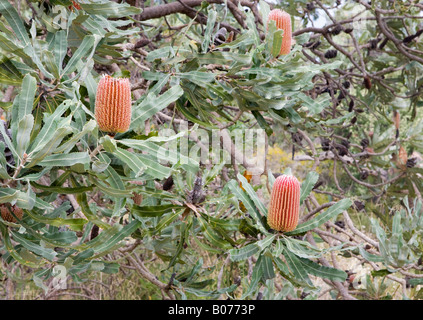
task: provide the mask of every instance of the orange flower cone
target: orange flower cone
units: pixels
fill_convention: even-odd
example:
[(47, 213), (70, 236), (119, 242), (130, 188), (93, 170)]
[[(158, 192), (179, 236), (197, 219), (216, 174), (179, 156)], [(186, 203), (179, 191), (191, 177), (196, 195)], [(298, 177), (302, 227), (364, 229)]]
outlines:
[(292, 40), (292, 35), (291, 18), (289, 14), (279, 9), (275, 9), (270, 11), (268, 18), (268, 24), (273, 19), (276, 23), (276, 28), (284, 30), (281, 48), (279, 55), (284, 55), (289, 54), (291, 50)]
[(299, 217), (300, 201), (300, 184), (296, 177), (289, 175), (280, 175), (274, 182), (272, 190), (267, 219), (268, 224), (272, 229), (283, 232), (293, 231), (297, 226)]
[(105, 75), (101, 79), (98, 85), (97, 90), (95, 106), (95, 117), (101, 131), (112, 133), (119, 133), (127, 131), (129, 129), (131, 122), (131, 92), (129, 79), (125, 78), (113, 78), (109, 75)]

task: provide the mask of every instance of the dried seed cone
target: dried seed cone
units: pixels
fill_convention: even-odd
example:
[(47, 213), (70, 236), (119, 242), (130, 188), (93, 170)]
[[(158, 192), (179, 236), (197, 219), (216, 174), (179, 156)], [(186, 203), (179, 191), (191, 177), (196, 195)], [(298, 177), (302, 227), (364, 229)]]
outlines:
[(23, 210), (15, 205), (11, 206), (5, 205), (7, 204), (4, 204), (0, 205), (0, 211), (2, 219), (8, 222), (16, 223), (17, 221), (15, 217), (13, 216), (11, 212), (13, 212), (13, 213), (17, 218), (22, 219), (23, 215)]
[[(132, 199), (136, 205), (141, 205), (141, 204), (143, 200), (143, 195), (140, 193), (134, 192), (132, 198)], [(143, 182), (139, 181), (131, 181), (132, 184), (141, 185), (143, 185)]]
[(268, 211), (267, 222), (272, 229), (283, 232), (293, 231), (297, 226), (299, 217), (300, 199), (300, 184), (296, 177), (289, 175), (280, 175), (274, 182)]
[(95, 116), (100, 129), (105, 132), (114, 133), (124, 132), (129, 129), (131, 122), (131, 93), (129, 79), (125, 78), (113, 78), (109, 75), (105, 75), (101, 79), (98, 85), (97, 90), (95, 106)]
[(132, 199), (136, 205), (141, 205), (142, 201), (143, 201), (143, 197), (142, 194), (138, 193), (135, 193), (132, 198)]
[(291, 50), (292, 40), (292, 35), (291, 18), (289, 14), (279, 9), (275, 9), (270, 11), (268, 18), (268, 21), (275, 20), (277, 29), (281, 29), (284, 30), (283, 35), (282, 43), (280, 53), (280, 55), (284, 55), (289, 54)]

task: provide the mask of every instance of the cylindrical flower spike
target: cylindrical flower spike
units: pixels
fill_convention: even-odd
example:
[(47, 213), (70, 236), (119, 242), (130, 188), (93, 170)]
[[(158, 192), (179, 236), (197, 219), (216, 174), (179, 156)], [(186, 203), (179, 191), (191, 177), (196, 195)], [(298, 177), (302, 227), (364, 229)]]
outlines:
[(0, 212), (2, 219), (8, 222), (16, 223), (17, 222), (16, 218), (12, 215), (12, 212), (18, 219), (22, 219), (23, 215), (23, 210), (15, 205), (11, 206), (9, 206), (5, 204), (1, 204), (0, 207)]
[(124, 132), (129, 129), (131, 122), (131, 92), (129, 79), (125, 78), (113, 78), (109, 75), (105, 75), (101, 79), (98, 85), (97, 90), (95, 106), (95, 116), (100, 129), (105, 132), (114, 133)]
[(297, 226), (299, 217), (300, 201), (300, 184), (296, 177), (289, 175), (280, 175), (274, 182), (272, 190), (267, 219), (268, 224), (272, 229), (283, 232), (293, 231)]
[(268, 18), (268, 21), (275, 20), (277, 29), (281, 29), (284, 31), (281, 48), (279, 55), (284, 55), (289, 54), (291, 50), (292, 40), (292, 34), (291, 19), (290, 15), (286, 12), (279, 9), (275, 9), (270, 11)]

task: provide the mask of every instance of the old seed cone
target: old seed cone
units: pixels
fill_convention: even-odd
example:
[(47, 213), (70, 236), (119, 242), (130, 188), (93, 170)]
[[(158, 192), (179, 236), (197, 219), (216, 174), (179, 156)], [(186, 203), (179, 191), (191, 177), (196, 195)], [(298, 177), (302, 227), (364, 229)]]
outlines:
[(12, 215), (12, 211), (17, 218), (22, 219), (23, 215), (23, 210), (15, 205), (11, 206), (6, 204), (1, 204), (0, 207), (0, 211), (2, 219), (8, 222), (16, 223), (17, 222), (16, 218)]

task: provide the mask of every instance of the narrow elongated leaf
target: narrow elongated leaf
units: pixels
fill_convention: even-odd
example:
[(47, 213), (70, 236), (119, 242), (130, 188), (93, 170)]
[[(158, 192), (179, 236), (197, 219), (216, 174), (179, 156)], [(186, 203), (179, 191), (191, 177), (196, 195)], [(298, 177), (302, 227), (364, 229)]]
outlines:
[(329, 209), (308, 221), (305, 222), (297, 226), (295, 230), (291, 232), (287, 232), (286, 235), (295, 235), (303, 233), (316, 228), (327, 221), (335, 217), (343, 211), (347, 209), (352, 205), (352, 201), (349, 199), (342, 199), (334, 205), (329, 208)]
[(256, 208), (253, 201), (249, 198), (247, 194), (239, 187), (237, 181), (233, 180), (232, 180), (228, 182), (228, 186), (229, 188), (238, 200), (242, 202), (252, 217), (254, 222), (254, 226), (258, 228), (263, 234), (269, 234), (269, 232), (265, 229), (261, 220), (261, 218), (260, 214)]
[(176, 251), (169, 263), (168, 268), (167, 266), (168, 269), (175, 265), (177, 261), (177, 260), (183, 251), (184, 246), (187, 241), (188, 235), (189, 237), (189, 232), (191, 228), (193, 222), (191, 216), (186, 223), (181, 224), (179, 240)]
[(234, 262), (238, 261), (247, 260), (246, 259), (260, 251), (260, 249), (255, 243), (251, 243), (239, 249), (233, 249), (229, 250), (230, 257), (231, 261), (235, 261)]
[(157, 97), (153, 94), (149, 93), (145, 99), (134, 109), (132, 117), (131, 125), (131, 129), (135, 128), (159, 111), (165, 108), (170, 104), (178, 99), (184, 92), (180, 86), (176, 85), (171, 88), (161, 95)]
[(45, 157), (40, 163), (39, 161), (39, 165), (47, 167), (51, 167), (55, 166), (59, 167), (64, 166), (71, 166), (75, 164), (87, 164), (90, 162), (90, 158), (87, 152), (72, 152), (74, 153), (64, 154), (56, 154)]
[(313, 286), (313, 284), (308, 276), (307, 272), (304, 268), (304, 267), (299, 258), (288, 250), (284, 250), (283, 253), (286, 259), (286, 261), (290, 270), (291, 270), (294, 275), (296, 279), (300, 280), (302, 282), (306, 283), (311, 286)]
[(36, 79), (29, 74), (24, 77), (22, 84), (21, 92), (19, 95), (19, 104), (18, 115), (17, 124), (27, 115), (32, 113), (32, 112), (37, 85)]
[(55, 33), (54, 41), (54, 45), (53, 49), (54, 53), (55, 61), (59, 71), (60, 73), (62, 70), (63, 62), (65, 55), (66, 57), (68, 47), (66, 31), (64, 30), (60, 30)]
[(128, 165), (131, 170), (135, 173), (135, 177), (137, 177), (142, 174), (146, 167), (143, 161), (141, 161), (139, 157), (136, 154), (132, 153), (120, 148), (116, 148), (115, 155), (115, 156)]
[(284, 238), (280, 241), (286, 246), (287, 250), (288, 250), (293, 253), (299, 257), (306, 258), (316, 258), (321, 256), (322, 255), (322, 251), (317, 248), (312, 247), (308, 242), (289, 237)]
[(257, 260), (253, 269), (253, 270), (250, 283), (245, 293), (242, 294), (241, 300), (245, 299), (245, 298), (251, 294), (256, 290), (260, 280), (262, 279), (263, 275), (263, 255), (260, 255)]
[(273, 242), (273, 241), (276, 237), (276, 235), (270, 235), (265, 238), (261, 240), (256, 242), (256, 245), (262, 250), (263, 250), (270, 246)]
[(214, 30), (217, 13), (215, 10), (211, 9), (209, 11), (208, 9), (208, 14), (207, 23), (203, 39), (202, 46), (202, 52), (205, 53), (208, 51), (209, 45), (210, 43), (213, 30)]
[(76, 248), (80, 249), (93, 249), (96, 255), (103, 252), (106, 252), (117, 245), (121, 241), (125, 238), (129, 236), (134, 232), (141, 226), (141, 221), (135, 220), (128, 224), (123, 227), (117, 224), (100, 233), (97, 237), (92, 240), (85, 243)]
[(97, 1), (94, 3), (80, 3), (81, 8), (87, 12), (93, 15), (100, 15), (108, 17), (115, 18), (125, 17), (131, 15), (136, 15), (142, 13), (142, 9), (130, 5), (126, 3), (119, 3), (108, 1)]
[(273, 57), (275, 57), (279, 56), (279, 55), (281, 48), (283, 37), (283, 30), (279, 29), (281, 30), (276, 30), (273, 34), (273, 40), (271, 48), (271, 53)]
[(41, 150), (38, 150), (31, 158), (32, 161), (26, 166), (26, 168), (30, 168), (36, 165), (46, 157), (55, 151), (56, 147), (61, 143), (64, 138), (72, 132), (72, 131), (71, 127), (67, 126), (68, 127), (64, 127), (57, 129), (51, 139), (48, 140), (47, 143), (43, 143)]
[(153, 233), (160, 233), (162, 229), (169, 225), (170, 224), (183, 214), (185, 208), (181, 210), (175, 210), (175, 211), (168, 214), (166, 214), (161, 218), (159, 222), (153, 230)]
[(78, 130), (72, 137), (57, 148), (54, 152), (55, 153), (59, 153), (63, 152), (67, 153), (67, 151), (74, 147), (77, 142), (85, 135), (90, 132), (91, 132), (96, 128), (97, 124), (95, 120), (91, 119), (86, 123), (84, 125), (82, 129), (83, 130)]
[(310, 193), (317, 181), (318, 181), (319, 175), (317, 172), (312, 171), (308, 173), (305, 180), (301, 185), (300, 198), (300, 203), (302, 204), (305, 199)]
[(225, 239), (221, 237), (221, 235), (212, 228), (210, 226), (205, 219), (204, 219), (199, 215), (197, 217), (204, 235), (207, 240), (212, 244), (218, 248), (225, 250), (233, 249), (230, 243)]
[(263, 260), (262, 262), (263, 274), (262, 278), (264, 281), (268, 279), (273, 279), (275, 276), (273, 262), (271, 257), (267, 255), (263, 254)]
[(116, 198), (127, 198), (132, 196), (132, 194), (130, 190), (123, 190), (114, 188), (104, 184), (97, 180), (93, 178), (90, 178), (90, 181), (95, 185), (102, 191), (104, 192), (104, 193)]
[(82, 231), (84, 227), (84, 226), (88, 221), (85, 219), (77, 218), (73, 219), (53, 218), (46, 217), (38, 214), (33, 211), (26, 211), (26, 214), (36, 221), (39, 222), (49, 225), (59, 227), (64, 226), (68, 226), (71, 230), (76, 231)]
[(40, 150), (51, 140), (54, 135), (57, 128), (58, 123), (63, 113), (69, 108), (71, 104), (71, 100), (65, 100), (59, 105), (51, 115), (44, 115), (44, 125), (43, 127), (32, 144), (30, 150), (30, 152), (34, 153)]
[(30, 138), (34, 123), (34, 117), (30, 114), (26, 114), (20, 121), (19, 123), (16, 140), (16, 149), (19, 157), (22, 158), (24, 153), (26, 152), (28, 147), (30, 143)]
[(147, 206), (140, 206), (134, 205), (131, 210), (131, 213), (137, 216), (144, 217), (157, 217), (165, 214), (172, 211), (172, 210), (176, 210), (181, 209), (181, 206), (170, 204), (165, 204), (167, 205)]
[(32, 184), (35, 188), (53, 193), (66, 194), (75, 194), (87, 192), (93, 190), (93, 186), (85, 187), (74, 187), (76, 188), (69, 187), (51, 186), (47, 186), (39, 184), (35, 182), (32, 182)]
[(359, 251), (361, 256), (368, 261), (375, 262), (383, 262), (384, 260), (385, 259), (381, 256), (368, 253), (362, 246), (359, 246)]
[(61, 76), (69, 74), (74, 71), (75, 71), (77, 67), (77, 63), (81, 61), (82, 58), (86, 57), (88, 53), (93, 47), (96, 41), (96, 35), (89, 35), (85, 36), (82, 42), (78, 48), (73, 54), (71, 58), (62, 72)]
[(0, 203), (3, 203), (16, 201), (16, 203), (19, 207), (23, 209), (27, 209), (31, 210), (34, 206), (35, 202), (35, 196), (32, 192), (31, 194), (31, 189), (28, 189), (29, 192), (25, 192), (18, 190), (17, 190), (10, 188), (4, 188), (0, 189)]
[(347, 273), (345, 271), (330, 267), (323, 266), (311, 260), (303, 258), (299, 258), (299, 260), (307, 273), (318, 277), (335, 281), (341, 281), (341, 282), (345, 281), (347, 277)]
[(51, 261), (54, 259), (57, 254), (53, 249), (46, 248), (39, 245), (27, 239), (22, 235), (16, 232), (11, 232), (13, 236), (13, 238), (27, 249), (32, 252)]
[(256, 207), (260, 212), (263, 216), (267, 216), (267, 209), (258, 197), (256, 193), (247, 180), (242, 174), (238, 173), (237, 178), (241, 181), (242, 185), (242, 186), (248, 194), (251, 199), (254, 203)]
[(16, 86), (20, 85), (22, 83), (23, 77), (21, 73), (12, 61), (6, 58), (5, 58), (0, 61), (0, 83)]
[(52, 52), (48, 50), (43, 50), (42, 54), (44, 58), (45, 63), (49, 71), (54, 77), (59, 78), (60, 76), (60, 71), (57, 64), (56, 65), (56, 60), (54, 56), (53, 52)]
[(23, 22), (20, 17), (18, 13), (8, 0), (0, 0), (0, 11), (9, 24), (11, 28), (16, 35), (20, 42), (21, 41), (24, 46), (30, 44), (30, 40)]
[(145, 173), (156, 179), (161, 179), (166, 178), (170, 176), (172, 171), (171, 168), (163, 166), (156, 161), (142, 154), (137, 154), (137, 158), (142, 162), (145, 168)]
[(2, 235), (2, 241), (7, 250), (12, 257), (21, 264), (32, 268), (38, 268), (43, 264), (45, 264), (41, 261), (37, 262), (30, 261), (27, 259), (22, 257), (14, 247), (10, 239), (10, 236), (8, 232), (8, 228), (1, 222), (0, 223), (0, 231)]

